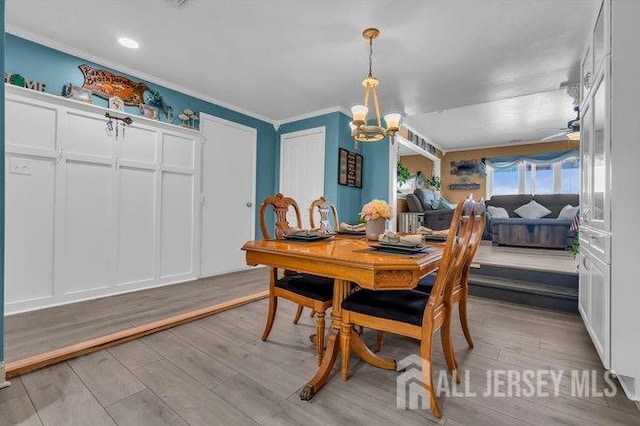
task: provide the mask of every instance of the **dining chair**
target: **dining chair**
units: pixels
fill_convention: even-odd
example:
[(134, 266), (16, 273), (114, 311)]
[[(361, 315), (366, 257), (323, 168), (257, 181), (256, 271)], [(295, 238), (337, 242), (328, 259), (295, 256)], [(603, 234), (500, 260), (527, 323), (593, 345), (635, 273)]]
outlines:
[[(316, 314), (316, 332), (315, 339), (318, 365), (321, 361), (323, 352), (325, 329), (325, 317), (327, 309), (332, 306), (333, 290), (333, 279), (309, 274), (304, 274), (293, 271), (284, 271), (284, 276), (279, 279), (277, 268), (270, 268), (269, 295), (269, 310), (266, 325), (262, 337), (263, 342), (267, 339), (272, 329), (277, 309), (278, 298), (286, 299), (301, 306), (311, 308)], [(292, 226), (288, 222), (287, 213), (291, 208), (295, 214), (297, 229), (302, 227), (300, 211), (295, 200), (280, 193), (274, 196), (268, 197), (262, 203), (259, 210), (260, 226), (264, 239), (272, 239), (266, 223), (266, 213), (269, 208), (273, 209), (276, 217), (275, 230), (276, 239), (282, 239)], [(295, 323), (300, 318), (298, 313), (294, 321)]]
[[(486, 208), (482, 199), (476, 205), (476, 210), (474, 214), (477, 216), (473, 227), (468, 250), (460, 279), (455, 282), (452, 291), (452, 305), (458, 303), (459, 317), (463, 333), (470, 348), (474, 347), (469, 325), (468, 320), (468, 300), (469, 290), (468, 283), (471, 265), (482, 239), (486, 218), (485, 214)], [(416, 290), (429, 294), (432, 290), (437, 276), (438, 271), (435, 272), (421, 279), (416, 288)], [(383, 338), (379, 332), (376, 342), (376, 352), (381, 350)]]
[[(485, 212), (486, 207), (482, 199), (476, 205), (476, 209), (475, 214), (477, 218), (472, 233), (467, 256), (464, 264), (462, 273), (459, 280), (455, 282), (452, 291), (452, 305), (458, 302), (459, 317), (463, 333), (468, 344), (469, 348), (473, 348), (474, 344), (471, 335), (468, 319), (469, 276), (472, 263), (481, 241), (485, 226), (486, 218)], [(427, 276), (421, 280), (416, 288), (416, 290), (428, 293), (432, 291), (437, 274), (437, 272)]]
[(341, 375), (343, 380), (347, 380), (350, 351), (350, 340), (353, 325), (358, 325), (382, 331), (403, 335), (420, 341), (420, 349), (423, 383), (429, 399), (431, 410), (435, 417), (441, 418), (441, 413), (435, 395), (431, 370), (432, 340), (435, 333), (440, 330), (443, 349), (448, 370), (456, 382), (460, 381), (456, 371), (457, 365), (451, 339), (450, 321), (451, 317), (451, 293), (455, 282), (461, 275), (476, 218), (477, 203), (472, 199), (464, 199), (456, 207), (432, 292), (428, 294), (415, 290), (374, 291), (370, 290), (356, 291), (342, 302), (342, 326), (341, 330), (342, 364)]
[[(339, 223), (337, 210), (335, 206), (322, 195), (320, 198), (312, 202), (309, 208), (309, 217), (311, 229), (316, 229), (314, 217), (317, 208), (317, 210), (320, 216), (320, 220), (319, 229), (324, 233), (333, 233), (338, 229)], [(329, 213), (331, 213), (333, 224), (329, 219)]]

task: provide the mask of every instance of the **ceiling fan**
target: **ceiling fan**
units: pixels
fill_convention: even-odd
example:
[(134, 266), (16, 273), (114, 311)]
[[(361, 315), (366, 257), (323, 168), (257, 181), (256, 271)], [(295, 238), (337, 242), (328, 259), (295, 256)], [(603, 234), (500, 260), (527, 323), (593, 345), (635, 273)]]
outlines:
[(576, 112), (576, 119), (571, 120), (567, 123), (567, 127), (560, 132), (553, 134), (542, 139), (542, 141), (547, 141), (567, 139), (572, 140), (580, 140), (580, 114), (578, 106), (574, 106), (573, 110)]

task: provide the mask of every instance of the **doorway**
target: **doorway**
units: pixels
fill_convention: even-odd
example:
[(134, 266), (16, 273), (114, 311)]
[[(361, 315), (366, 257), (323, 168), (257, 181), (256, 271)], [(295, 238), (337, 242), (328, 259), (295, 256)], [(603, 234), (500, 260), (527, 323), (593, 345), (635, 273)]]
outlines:
[[(313, 200), (324, 194), (325, 132), (325, 127), (319, 127), (281, 135), (280, 160), (280, 192), (289, 197), (293, 198), (298, 203), (302, 219), (302, 228), (309, 227), (309, 206)], [(294, 213), (290, 210), (288, 219), (291, 223), (295, 223)]]
[(254, 205), (256, 176), (256, 143), (257, 133), (255, 129), (205, 114), (201, 114), (201, 130), (203, 135), (202, 182), (201, 271), (200, 276), (203, 277), (246, 269), (244, 254), (240, 249), (245, 242), (254, 239), (255, 231), (255, 209)]

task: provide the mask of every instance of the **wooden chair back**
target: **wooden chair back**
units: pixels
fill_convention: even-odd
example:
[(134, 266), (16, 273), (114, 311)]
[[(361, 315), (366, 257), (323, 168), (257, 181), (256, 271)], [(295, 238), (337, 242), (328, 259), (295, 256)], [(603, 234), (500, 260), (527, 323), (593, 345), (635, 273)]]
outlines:
[(446, 314), (446, 305), (450, 301), (453, 288), (456, 282), (461, 276), (464, 263), (467, 258), (469, 243), (475, 223), (475, 214), (477, 203), (472, 199), (468, 198), (458, 203), (454, 213), (438, 272), (423, 315), (423, 333), (432, 333), (433, 329), (430, 325), (437, 326), (444, 321)]
[(276, 239), (281, 239), (291, 227), (287, 218), (287, 214), (292, 207), (297, 220), (296, 225), (298, 229), (302, 229), (302, 222), (299, 208), (295, 200), (280, 193), (276, 194), (276, 195), (266, 198), (262, 203), (259, 210), (260, 226), (262, 233), (264, 239), (271, 239), (270, 233), (266, 223), (266, 212), (270, 205), (273, 209), (275, 214), (275, 235)]
[(486, 207), (482, 199), (475, 204), (475, 211), (473, 212), (474, 218), (474, 222), (469, 242), (469, 246), (462, 272), (460, 279), (457, 281), (453, 291), (456, 292), (458, 288), (466, 290), (467, 292), (468, 280), (471, 264), (481, 242), (485, 227), (486, 217)]
[[(331, 233), (337, 230), (339, 226), (338, 215), (336, 207), (323, 196), (320, 197), (320, 198), (312, 202), (309, 209), (309, 218), (311, 230), (316, 228), (314, 219), (314, 215), (316, 208), (320, 215), (320, 220), (319, 227), (321, 232), (326, 233)], [(329, 213), (331, 213), (333, 224), (329, 221)]]

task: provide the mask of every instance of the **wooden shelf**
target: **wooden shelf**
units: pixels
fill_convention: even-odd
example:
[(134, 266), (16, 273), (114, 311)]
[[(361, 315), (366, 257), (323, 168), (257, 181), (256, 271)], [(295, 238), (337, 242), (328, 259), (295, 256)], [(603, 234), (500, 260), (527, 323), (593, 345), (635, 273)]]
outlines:
[(480, 188), (480, 184), (478, 183), (467, 183), (465, 184), (460, 183), (456, 184), (450, 184), (449, 187), (450, 190), (476, 190)]

